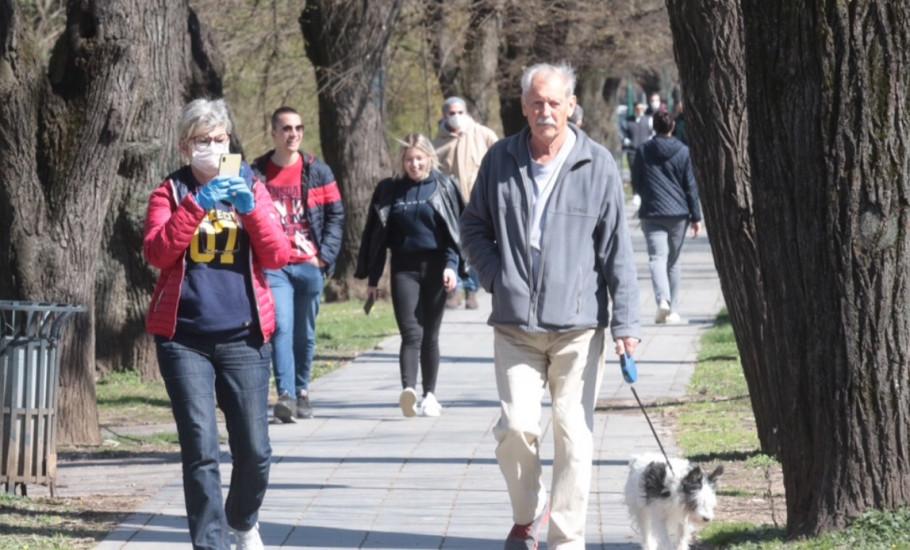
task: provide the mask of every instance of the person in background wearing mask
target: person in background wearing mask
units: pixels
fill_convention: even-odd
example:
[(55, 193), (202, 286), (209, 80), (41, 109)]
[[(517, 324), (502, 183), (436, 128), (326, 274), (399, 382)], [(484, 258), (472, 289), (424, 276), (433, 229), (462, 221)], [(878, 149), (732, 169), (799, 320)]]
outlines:
[[(442, 172), (457, 179), (463, 197), (468, 200), (482, 160), (487, 151), (499, 138), (493, 130), (478, 123), (466, 112), (466, 103), (462, 98), (453, 96), (446, 99), (442, 107), (443, 118), (436, 138), (433, 143), (439, 160), (439, 167)], [(476, 295), (479, 285), (475, 271), (469, 267), (467, 277), (461, 281), (465, 291), (465, 308), (475, 310), (478, 306)], [(461, 304), (461, 297), (456, 290), (450, 293), (446, 302), (447, 307), (456, 308)]]
[[(653, 136), (652, 123), (652, 117), (646, 114), (646, 104), (639, 102), (634, 105), (634, 114), (628, 117), (621, 128), (623, 139), (623, 149), (626, 154), (627, 163), (631, 179), (631, 172), (634, 165), (637, 149)], [(638, 208), (641, 203), (641, 198), (635, 193), (632, 200), (633, 207)]]
[[(160, 271), (147, 316), (147, 330), (155, 337), (158, 365), (170, 399), (180, 443), (186, 511), (193, 549), (228, 550), (228, 527), (234, 532), (239, 550), (263, 549), (258, 529), (258, 512), (267, 489), (271, 452), (268, 430), (269, 340), (274, 330), (274, 305), (263, 269), (283, 267), (291, 254), (267, 190), (244, 163), (239, 177), (218, 177), (221, 155), (229, 152), (231, 120), (224, 100), (197, 99), (184, 106), (178, 128), (180, 154), (191, 163), (171, 173), (149, 197), (142, 250), (149, 263)], [(219, 436), (215, 405), (225, 416), (233, 467), (227, 500), (222, 506)]]
[(666, 111), (666, 104), (663, 102), (659, 93), (655, 92), (650, 95), (649, 98), (648, 108), (645, 114), (652, 116), (656, 113), (660, 111)]
[[(434, 417), (441, 415), (442, 407), (436, 396), (436, 385), (440, 359), (438, 337), (445, 308), (446, 292), (455, 289), (459, 272), (464, 264), (460, 251), (459, 217), (464, 207), (464, 202), (455, 182), (437, 170), (438, 161), (432, 144), (424, 135), (414, 133), (401, 140), (400, 161), (401, 175), (381, 180), (373, 193), (358, 255), (355, 278), (368, 278), (368, 299), (377, 299), (378, 285), (386, 263), (387, 251), (391, 251), (391, 294), (396, 321), (401, 335), (399, 362), (402, 391), (399, 396), (399, 405), (405, 418), (418, 415)], [(418, 367), (422, 378), (423, 398), (418, 407), (417, 383)]]
[(264, 181), (274, 203), (282, 226), (292, 249), (290, 263), (282, 268), (266, 272), (275, 300), (277, 326), (273, 341), (273, 365), (279, 399), (274, 408), (274, 416), (285, 423), (294, 422), (294, 418), (311, 418), (313, 414), (309, 396), (309, 387), (316, 344), (316, 323), (324, 281), (324, 274), (332, 273), (341, 245), (344, 226), (344, 211), (340, 191), (329, 165), (300, 150), (304, 127), (299, 113), (291, 107), (281, 107), (272, 114), (271, 121), (274, 149), (257, 158), (252, 164), (256, 174)]

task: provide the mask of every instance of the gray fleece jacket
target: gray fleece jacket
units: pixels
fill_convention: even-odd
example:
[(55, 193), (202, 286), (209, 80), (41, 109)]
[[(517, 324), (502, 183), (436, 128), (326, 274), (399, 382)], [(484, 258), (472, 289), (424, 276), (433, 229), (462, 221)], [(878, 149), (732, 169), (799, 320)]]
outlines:
[[(497, 142), (485, 155), (467, 207), (461, 217), (461, 234), (463, 247), (471, 265), (477, 270), (482, 285), (492, 296), (493, 310), (488, 322), (492, 325), (515, 325), (529, 332), (563, 331), (610, 326), (613, 337), (639, 337), (639, 293), (632, 247), (623, 209), (624, 198), (620, 176), (612, 155), (578, 128), (570, 127), (577, 135), (577, 141), (558, 175), (546, 209), (546, 226), (541, 238), (541, 255), (537, 279), (532, 281), (531, 254), (529, 243), (531, 186), (528, 145), (529, 129)], [(612, 320), (609, 310), (612, 301)]]

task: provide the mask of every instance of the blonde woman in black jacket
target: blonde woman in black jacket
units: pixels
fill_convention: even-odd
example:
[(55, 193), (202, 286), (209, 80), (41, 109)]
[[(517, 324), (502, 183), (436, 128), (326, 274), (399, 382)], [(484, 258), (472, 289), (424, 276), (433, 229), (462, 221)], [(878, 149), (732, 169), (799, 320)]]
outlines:
[[(377, 286), (383, 272), (387, 251), (391, 251), (391, 293), (396, 320), (402, 337), (399, 359), (402, 389), (398, 402), (404, 416), (440, 416), (442, 408), (435, 394), (439, 360), (438, 335), (445, 307), (446, 293), (455, 289), (459, 273), (465, 275), (464, 263), (461, 258), (458, 219), (464, 207), (464, 201), (455, 182), (437, 170), (438, 160), (431, 142), (422, 134), (409, 134), (402, 142), (400, 157), (402, 175), (379, 182), (372, 198), (367, 221), (362, 237), (355, 278), (368, 278), (368, 297), (376, 299), (378, 291)], [(417, 383), (418, 365), (422, 379), (422, 399), (418, 405)]]

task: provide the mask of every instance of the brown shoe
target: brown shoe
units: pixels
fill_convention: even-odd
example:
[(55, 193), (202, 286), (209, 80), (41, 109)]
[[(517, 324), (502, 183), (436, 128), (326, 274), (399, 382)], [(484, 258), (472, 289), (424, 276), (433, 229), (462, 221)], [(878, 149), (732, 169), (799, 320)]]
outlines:
[(456, 309), (461, 306), (462, 300), (461, 296), (457, 290), (453, 290), (447, 294), (446, 304), (446, 308), (451, 309)]
[(466, 294), (465, 304), (465, 308), (471, 310), (478, 309), (479, 306), (477, 301), (476, 292), (474, 291), (468, 291)]

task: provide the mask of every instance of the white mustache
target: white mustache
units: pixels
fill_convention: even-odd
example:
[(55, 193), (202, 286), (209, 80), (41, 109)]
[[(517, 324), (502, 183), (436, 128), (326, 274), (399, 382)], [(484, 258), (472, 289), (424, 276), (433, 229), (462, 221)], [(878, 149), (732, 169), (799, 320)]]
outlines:
[(536, 125), (541, 126), (550, 126), (554, 127), (558, 125), (555, 120), (551, 115), (547, 117), (541, 117), (536, 120)]

